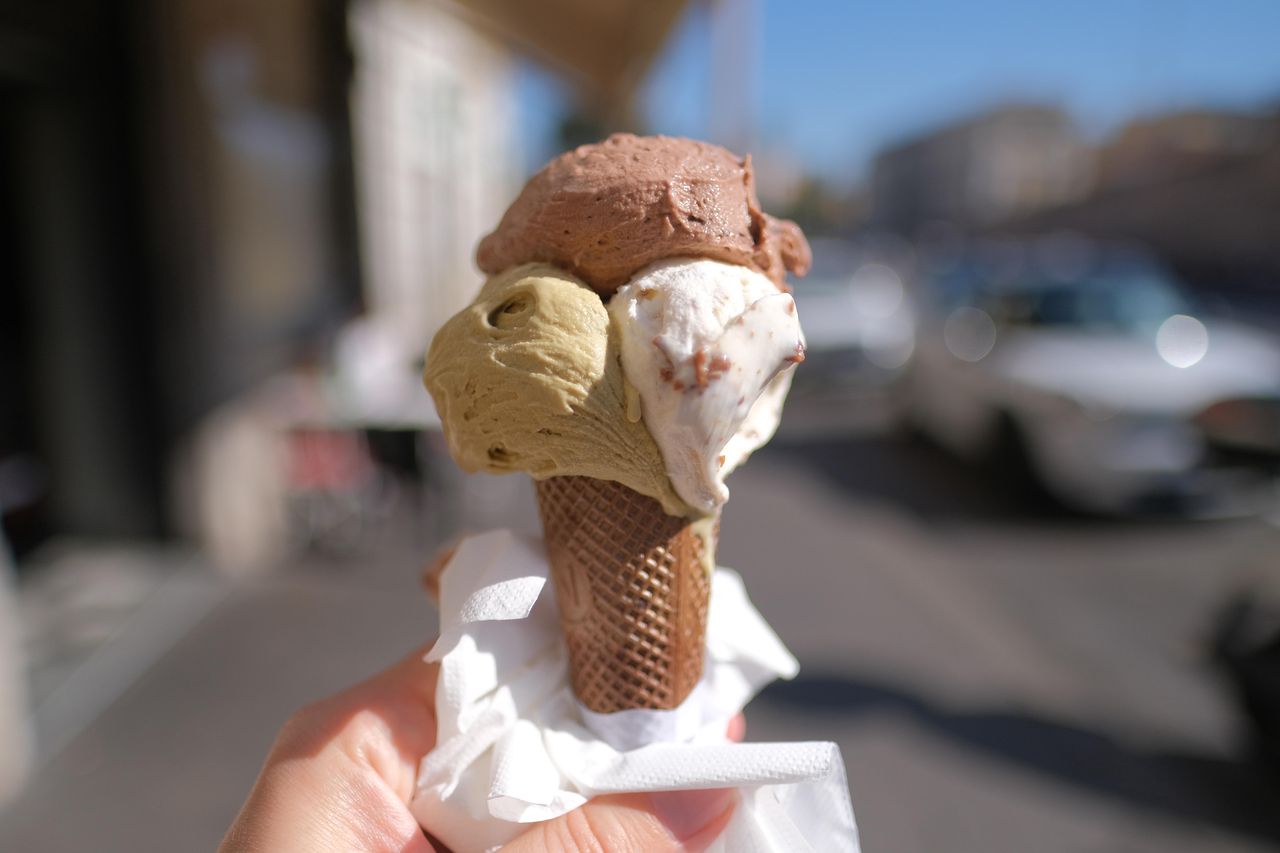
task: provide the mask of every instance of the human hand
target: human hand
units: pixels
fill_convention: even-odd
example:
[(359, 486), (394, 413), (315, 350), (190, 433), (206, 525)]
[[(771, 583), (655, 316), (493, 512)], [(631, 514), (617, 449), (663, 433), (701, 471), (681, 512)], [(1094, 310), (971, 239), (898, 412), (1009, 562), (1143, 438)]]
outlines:
[[(438, 667), (424, 662), (420, 650), (367, 681), (297, 712), (283, 727), (246, 802), (219, 848), (221, 853), (256, 853), (382, 851), (389, 853), (445, 853), (446, 849), (425, 835), (408, 809), (421, 759), (435, 744), (434, 693)], [(623, 853), (627, 851), (701, 851), (711, 844), (728, 822), (735, 802), (732, 790), (606, 795), (554, 820), (536, 823), (504, 848), (502, 853)], [(730, 727), (730, 738), (742, 739), (743, 725), (740, 715)]]

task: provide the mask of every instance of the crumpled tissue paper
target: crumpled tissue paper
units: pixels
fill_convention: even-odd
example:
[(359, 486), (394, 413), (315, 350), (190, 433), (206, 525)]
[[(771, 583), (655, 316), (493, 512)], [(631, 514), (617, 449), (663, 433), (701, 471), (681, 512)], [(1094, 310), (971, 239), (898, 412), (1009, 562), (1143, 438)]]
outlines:
[(739, 575), (722, 567), (714, 574), (707, 630), (707, 654), (702, 681), (679, 708), (669, 711), (634, 710), (599, 715), (579, 706), (569, 683), (567, 658), (542, 541), (502, 529), (465, 539), (440, 576), (441, 634), (427, 659), (441, 663), (436, 698), (438, 745), (422, 760), (412, 810), (419, 823), (457, 853), (496, 851), (534, 822), (554, 818), (601, 794), (733, 787), (740, 793), (731, 820), (710, 851), (741, 853), (858, 853), (857, 833), (839, 749), (834, 743), (730, 743), (727, 724), (767, 682), (796, 675), (798, 665), (748, 599)]

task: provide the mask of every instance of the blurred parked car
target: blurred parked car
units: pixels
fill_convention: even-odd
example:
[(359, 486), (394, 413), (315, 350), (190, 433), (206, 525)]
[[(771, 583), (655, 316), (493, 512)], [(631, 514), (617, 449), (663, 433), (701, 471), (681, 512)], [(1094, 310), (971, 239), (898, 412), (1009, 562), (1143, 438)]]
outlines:
[(934, 441), (963, 456), (998, 460), (1006, 468), (1018, 468), (1053, 497), (1078, 508), (1109, 513), (1169, 507), (1192, 512), (1228, 511), (1271, 489), (1280, 453), (1280, 345), (1255, 329), (1199, 314), (1169, 272), (1139, 252), (1058, 239), (987, 248), (957, 262), (927, 288), (905, 405), (911, 423)]
[(1216, 617), (1210, 647), (1212, 659), (1224, 674), (1249, 727), (1253, 743), (1259, 755), (1280, 770), (1280, 608), (1274, 590), (1256, 589), (1243, 593), (1227, 602)]
[(797, 382), (819, 382), (829, 386), (856, 387), (862, 391), (882, 388), (900, 377), (911, 356), (914, 343), (914, 319), (900, 269), (901, 264), (886, 246), (818, 239), (813, 241), (814, 267), (793, 291), (806, 338), (806, 368), (797, 374)]

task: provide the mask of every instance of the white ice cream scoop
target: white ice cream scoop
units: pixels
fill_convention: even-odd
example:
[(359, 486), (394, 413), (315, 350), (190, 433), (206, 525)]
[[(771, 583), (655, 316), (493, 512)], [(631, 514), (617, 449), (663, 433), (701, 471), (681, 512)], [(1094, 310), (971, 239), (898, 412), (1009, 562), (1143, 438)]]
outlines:
[(749, 268), (710, 260), (674, 259), (649, 266), (614, 294), (608, 308), (620, 338), (623, 371), (639, 397), (639, 415), (656, 441), (675, 491), (692, 507), (709, 513), (729, 498), (722, 479), (772, 436), (778, 425), (793, 366), (804, 358), (804, 342), (792, 295), (780, 292), (770, 279)]

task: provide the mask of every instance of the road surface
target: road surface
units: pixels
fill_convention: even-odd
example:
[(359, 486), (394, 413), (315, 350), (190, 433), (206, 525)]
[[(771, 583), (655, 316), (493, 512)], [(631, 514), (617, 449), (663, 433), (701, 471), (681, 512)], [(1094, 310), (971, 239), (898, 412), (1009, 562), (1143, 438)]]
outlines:
[[(832, 438), (829, 429), (818, 435), (793, 430), (729, 480), (733, 498), (723, 518), (721, 562), (742, 572), (755, 602), (803, 664), (799, 679), (771, 687), (750, 707), (748, 737), (758, 740), (833, 739), (843, 749), (865, 849), (875, 853), (1124, 851), (1131, 853), (1280, 850), (1280, 787), (1242, 754), (1240, 722), (1204, 655), (1204, 641), (1217, 607), (1241, 585), (1275, 570), (1280, 532), (1259, 521), (1118, 523), (1020, 511), (984, 486), (981, 476), (926, 448), (875, 437)], [(279, 724), (297, 705), (349, 683), (431, 636), (436, 624), (416, 577), (449, 525), (478, 529), (503, 523), (531, 530), (537, 522), (527, 481), (467, 479), (458, 504), (426, 509), (448, 524), (401, 524), (358, 558), (308, 558), (251, 584), (220, 588), (200, 618), (41, 767), (26, 794), (0, 820), (0, 850), (210, 850), (233, 816)]]

